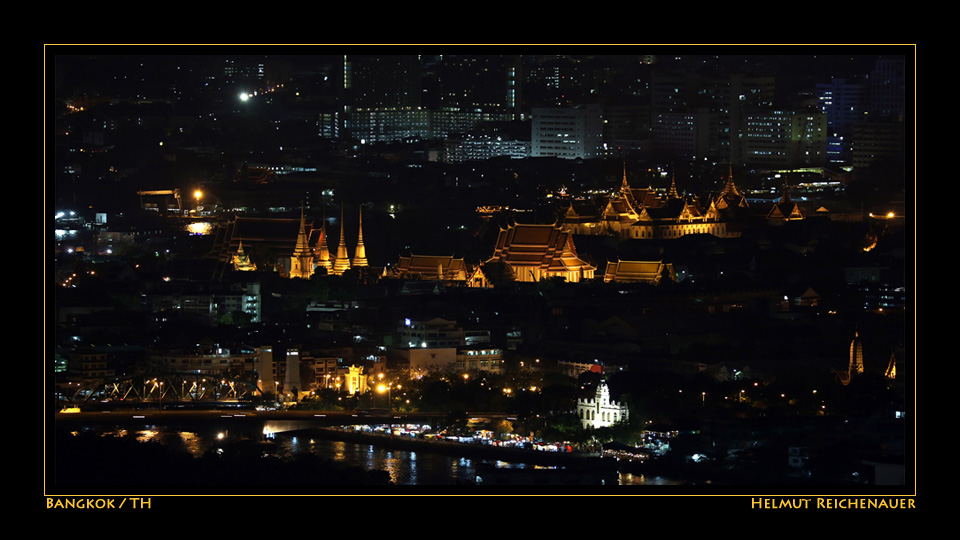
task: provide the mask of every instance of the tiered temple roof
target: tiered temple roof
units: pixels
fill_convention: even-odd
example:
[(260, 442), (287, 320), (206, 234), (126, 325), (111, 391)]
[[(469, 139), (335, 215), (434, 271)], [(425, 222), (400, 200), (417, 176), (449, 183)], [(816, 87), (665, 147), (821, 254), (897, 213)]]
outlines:
[(393, 274), (397, 277), (405, 279), (423, 280), (436, 279), (447, 281), (465, 281), (468, 276), (467, 266), (462, 258), (456, 258), (452, 256), (411, 255), (407, 257), (401, 255), (398, 262), (392, 269)]
[(505, 229), (501, 228), (495, 247), (493, 256), (486, 263), (504, 263), (512, 269), (514, 277), (517, 281), (538, 281), (542, 279), (554, 277), (563, 277), (569, 281), (574, 282), (584, 279), (592, 279), (596, 268), (580, 258), (577, 254), (573, 241), (572, 233), (563, 230), (554, 225), (511, 224)]
[(730, 208), (745, 208), (749, 206), (745, 197), (738, 190), (734, 182), (732, 170), (732, 164), (728, 173), (728, 177), (723, 190), (714, 202), (717, 209), (724, 210)]
[(659, 284), (664, 277), (675, 280), (675, 274), (673, 265), (659, 261), (615, 261), (607, 264), (604, 278), (604, 282), (632, 283), (641, 282), (655, 284)]
[(780, 200), (773, 205), (766, 218), (771, 221), (785, 221), (802, 220), (805, 216), (801, 211), (798, 204), (790, 199), (789, 194), (788, 187), (785, 183), (783, 190), (783, 194)]

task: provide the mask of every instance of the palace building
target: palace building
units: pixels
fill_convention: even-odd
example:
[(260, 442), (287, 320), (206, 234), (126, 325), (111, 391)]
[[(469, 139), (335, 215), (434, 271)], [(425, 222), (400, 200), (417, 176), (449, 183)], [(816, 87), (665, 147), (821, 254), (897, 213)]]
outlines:
[(722, 238), (740, 237), (740, 232), (733, 228), (723, 209), (745, 207), (747, 201), (736, 189), (731, 173), (721, 196), (702, 204), (694, 197), (679, 196), (674, 179), (667, 193), (660, 195), (652, 188), (634, 189), (629, 185), (625, 171), (619, 191), (600, 201), (600, 206), (581, 205), (577, 209), (572, 202), (561, 220), (561, 228), (574, 234), (615, 236), (622, 240), (635, 239), (669, 239), (691, 234), (709, 234)]

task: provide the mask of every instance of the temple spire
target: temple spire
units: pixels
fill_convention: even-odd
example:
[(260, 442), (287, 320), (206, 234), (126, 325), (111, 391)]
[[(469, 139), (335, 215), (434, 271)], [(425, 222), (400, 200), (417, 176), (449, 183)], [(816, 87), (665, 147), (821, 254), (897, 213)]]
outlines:
[(235, 270), (242, 271), (254, 271), (257, 269), (255, 264), (245, 252), (241, 241), (239, 243), (237, 251), (231, 260)]
[(291, 261), (290, 277), (295, 277), (309, 279), (313, 273), (313, 264), (314, 260), (312, 251), (310, 249), (306, 231), (304, 209), (302, 204), (301, 211), (301, 216), (299, 230), (295, 248)]
[(785, 203), (790, 202), (789, 191), (789, 187), (787, 182), (785, 179), (783, 186), (782, 192), (782, 196), (780, 201), (781, 203)]
[(885, 377), (888, 379), (896, 379), (896, 359), (895, 354), (891, 351), (891, 356), (889, 360), (888, 365), (885, 371)]
[(723, 195), (734, 195), (739, 196), (741, 195), (738, 191), (734, 183), (732, 171), (732, 162), (729, 167), (728, 177), (723, 191)]
[(863, 361), (863, 347), (859, 336), (859, 332), (855, 330), (855, 336), (851, 343), (850, 352), (850, 359), (848, 371), (849, 371), (850, 375), (862, 374), (864, 370)]
[(333, 268), (333, 274), (340, 275), (350, 269), (350, 262), (345, 241), (344, 226), (343, 207), (341, 204), (341, 226), (339, 246)]
[(671, 199), (675, 199), (680, 198), (677, 191), (675, 181), (675, 174), (671, 174), (671, 184), (668, 193), (668, 197)]
[(365, 267), (369, 265), (365, 254), (365, 249), (363, 241), (362, 220), (362, 206), (361, 204), (359, 215), (359, 228), (358, 241), (353, 262), (353, 267)]
[(732, 162), (729, 166), (728, 176), (723, 191), (716, 199), (715, 204), (718, 209), (725, 209), (731, 207), (738, 207), (745, 208), (749, 206), (747, 202), (746, 197), (739, 193), (734, 183), (732, 171)]
[(318, 260), (317, 265), (325, 268), (328, 272), (332, 269), (333, 265), (327, 243), (326, 225), (325, 213), (322, 221), (320, 238), (318, 245)]

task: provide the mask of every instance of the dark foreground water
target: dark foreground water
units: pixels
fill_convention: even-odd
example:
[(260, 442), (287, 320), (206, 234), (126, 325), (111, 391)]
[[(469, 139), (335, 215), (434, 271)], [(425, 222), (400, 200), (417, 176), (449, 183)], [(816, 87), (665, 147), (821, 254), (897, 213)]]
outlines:
[[(392, 483), (399, 486), (444, 486), (476, 483), (478, 467), (522, 468), (531, 466), (447, 455), (439, 453), (390, 448), (367, 443), (338, 441), (329, 438), (312, 436), (308, 433), (276, 433), (268, 443), (257, 442), (257, 452), (286, 459), (307, 454), (347, 467), (358, 467), (368, 471), (383, 471), (388, 474)], [(232, 447), (241, 441), (260, 441), (263, 434), (221, 430), (209, 427), (190, 429), (154, 426), (135, 428), (101, 426), (73, 431), (59, 436), (75, 436), (96, 434), (103, 437), (117, 437), (129, 440), (159, 443), (173, 452), (188, 454), (199, 459), (209, 452), (230, 452)], [(640, 475), (620, 474), (619, 485), (671, 485), (677, 483), (661, 478), (650, 478)]]

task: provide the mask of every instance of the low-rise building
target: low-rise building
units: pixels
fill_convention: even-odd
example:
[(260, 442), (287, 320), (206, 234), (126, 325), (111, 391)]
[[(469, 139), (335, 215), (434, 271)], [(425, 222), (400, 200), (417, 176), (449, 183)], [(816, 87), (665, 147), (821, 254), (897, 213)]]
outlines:
[(602, 380), (597, 386), (595, 396), (588, 398), (577, 399), (577, 413), (584, 429), (593, 429), (612, 426), (629, 420), (629, 411), (625, 402), (612, 400), (607, 382)]

